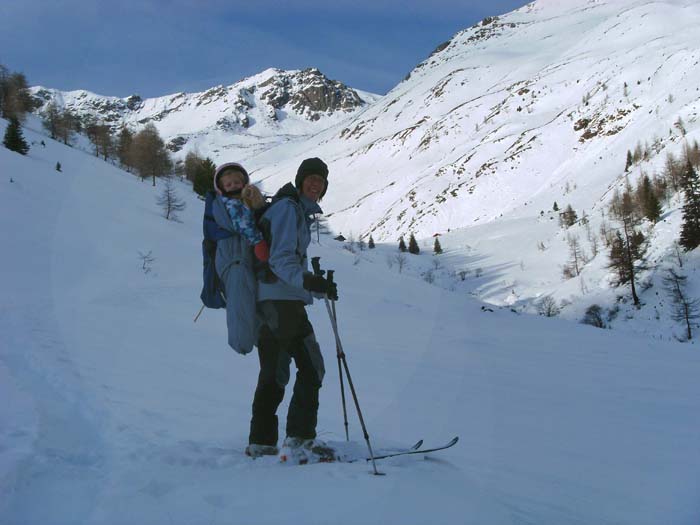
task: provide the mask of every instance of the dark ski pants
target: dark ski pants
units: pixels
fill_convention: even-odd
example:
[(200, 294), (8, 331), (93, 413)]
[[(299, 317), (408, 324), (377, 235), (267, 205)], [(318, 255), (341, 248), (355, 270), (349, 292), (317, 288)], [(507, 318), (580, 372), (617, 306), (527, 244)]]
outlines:
[(300, 301), (263, 301), (258, 307), (263, 323), (258, 343), (260, 370), (252, 408), (252, 414), (249, 443), (276, 446), (278, 439), (278, 421), (276, 411), (284, 396), (285, 388), (290, 378), (290, 365), (293, 358), (297, 369), (296, 377), (287, 417), (286, 435), (306, 439), (316, 438), (316, 432), (319, 392), (325, 372), (323, 358), (312, 327), (307, 316), (304, 303)]

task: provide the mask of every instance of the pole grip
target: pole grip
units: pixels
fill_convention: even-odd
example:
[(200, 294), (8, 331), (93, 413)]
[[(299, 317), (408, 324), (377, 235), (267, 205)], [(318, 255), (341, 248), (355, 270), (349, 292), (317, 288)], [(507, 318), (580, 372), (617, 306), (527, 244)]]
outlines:
[(334, 270), (327, 270), (327, 279), (328, 283), (333, 283), (334, 275)]
[(321, 257), (317, 256), (316, 257), (312, 257), (311, 261), (314, 274), (317, 275), (323, 275), (323, 273), (320, 266), (320, 258)]

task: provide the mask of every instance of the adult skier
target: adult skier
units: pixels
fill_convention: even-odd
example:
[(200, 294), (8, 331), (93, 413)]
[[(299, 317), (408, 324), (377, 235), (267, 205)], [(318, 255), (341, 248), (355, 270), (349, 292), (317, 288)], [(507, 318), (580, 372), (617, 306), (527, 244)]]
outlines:
[(288, 183), (277, 192), (270, 206), (259, 221), (259, 226), (269, 247), (269, 267), (260, 278), (258, 293), (258, 310), (262, 323), (258, 344), (260, 371), (253, 402), (249, 439), (246, 454), (252, 457), (278, 454), (278, 420), (276, 411), (284, 396), (285, 389), (290, 377), (290, 363), (294, 360), (297, 372), (287, 416), (286, 435), (283, 446), (293, 454), (314, 455), (322, 460), (332, 458), (334, 452), (316, 438), (316, 431), (319, 394), (325, 372), (324, 361), (305, 307), (313, 303), (312, 294), (337, 300), (337, 286), (321, 275), (314, 275), (308, 268), (307, 251), (311, 238), (310, 228), (317, 214), (323, 213), (318, 203), (326, 193), (328, 186), (328, 167), (320, 158), (310, 158), (303, 161), (298, 168), (294, 184)]

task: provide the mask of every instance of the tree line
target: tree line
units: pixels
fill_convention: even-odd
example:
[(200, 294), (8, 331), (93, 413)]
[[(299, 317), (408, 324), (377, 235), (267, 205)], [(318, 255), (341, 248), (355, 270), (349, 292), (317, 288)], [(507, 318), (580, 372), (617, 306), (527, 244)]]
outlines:
[(110, 126), (91, 117), (80, 117), (67, 108), (59, 108), (54, 102), (50, 102), (42, 113), (44, 127), (52, 139), (59, 140), (68, 145), (72, 145), (76, 133), (84, 134), (93, 146), (95, 156), (108, 160), (116, 160), (124, 170), (138, 174), (142, 179), (151, 178), (155, 187), (156, 178), (172, 174), (174, 165), (166, 146), (157, 129), (151, 122), (136, 133), (123, 125), (116, 134)]
[(33, 110), (36, 106), (28, 90), (28, 85), (25, 75), (19, 72), (12, 72), (5, 66), (0, 63), (0, 116), (9, 121), (3, 140), (3, 145), (8, 149), (24, 155), (29, 151), (29, 146), (23, 136), (21, 124), (25, 119), (27, 113)]
[(29, 93), (27, 80), (24, 74), (20, 72), (11, 72), (5, 65), (0, 64), (0, 116), (8, 120), (15, 118), (21, 122), (23, 122), (27, 113), (33, 111), (37, 106)]
[(691, 145), (686, 146), (680, 158), (676, 158), (672, 153), (668, 154), (663, 174), (652, 177), (643, 174), (634, 190), (627, 181), (624, 191), (615, 193), (609, 207), (610, 215), (618, 224), (618, 228), (604, 237), (609, 250), (609, 267), (617, 272), (618, 284), (630, 284), (634, 304), (639, 307), (640, 303), (636, 290), (636, 275), (640, 270), (645, 269), (644, 258), (647, 248), (646, 238), (640, 227), (644, 219), (654, 224), (660, 220), (662, 211), (662, 202), (668, 201), (671, 196), (680, 192), (684, 199), (681, 231), (678, 242), (687, 252), (700, 245), (700, 180), (697, 169), (700, 164), (700, 146), (695, 142)]
[(50, 103), (44, 111), (43, 125), (52, 137), (70, 145), (75, 133), (83, 133), (93, 146), (95, 155), (106, 160), (116, 160), (125, 171), (136, 173), (143, 179), (151, 178), (154, 186), (156, 178), (174, 174), (183, 176), (193, 184), (193, 190), (202, 197), (209, 191), (214, 191), (213, 176), (215, 170), (215, 164), (210, 158), (201, 156), (197, 151), (188, 152), (183, 163), (175, 165), (164, 142), (155, 126), (150, 122), (136, 133), (126, 126), (122, 126), (117, 133), (112, 133), (112, 127), (89, 117), (82, 119), (67, 109), (59, 109), (54, 103)]
[[(598, 237), (592, 232), (584, 211), (581, 218), (569, 205), (560, 214), (560, 226), (568, 229), (576, 223), (585, 227), (594, 257), (598, 252), (598, 238), (607, 250), (608, 266), (615, 274), (614, 284), (618, 286), (629, 285), (634, 305), (639, 308), (641, 304), (638, 293), (639, 273), (647, 268), (648, 230), (645, 225), (653, 225), (661, 220), (663, 205), (668, 203), (673, 196), (682, 197), (682, 223), (676, 245), (679, 269), (667, 269), (663, 282), (673, 305), (672, 318), (685, 324), (687, 340), (692, 337), (691, 321), (700, 318), (700, 302), (688, 296), (685, 290), (687, 277), (681, 274), (682, 262), (681, 251), (692, 251), (700, 245), (700, 147), (698, 141), (685, 145), (679, 157), (668, 152), (665, 164), (661, 172), (651, 176), (643, 172), (635, 187), (626, 179), (622, 190), (616, 190), (603, 214)], [(570, 257), (563, 270), (564, 278), (576, 277), (589, 259), (576, 235), (567, 234)], [(600, 327), (606, 326), (599, 305), (591, 305), (582, 322)], [(628, 151), (625, 172), (638, 162), (645, 159), (645, 149), (638, 146), (633, 153)]]
[[(76, 134), (84, 134), (93, 146), (95, 155), (107, 160), (115, 160), (127, 171), (136, 173), (144, 180), (148, 177), (152, 178), (155, 187), (155, 178), (170, 175), (173, 171), (174, 165), (165, 144), (154, 125), (149, 123), (136, 133), (125, 126), (121, 128), (117, 134), (113, 134), (111, 127), (90, 117), (81, 117), (68, 108), (60, 108), (53, 100), (42, 111), (42, 123), (51, 138), (71, 146)], [(3, 142), (7, 148), (25, 155), (30, 149), (22, 134), (21, 123), (26, 119), (26, 114), (39, 108), (42, 104), (31, 97), (25, 75), (19, 72), (12, 72), (0, 63), (0, 115), (9, 121)]]

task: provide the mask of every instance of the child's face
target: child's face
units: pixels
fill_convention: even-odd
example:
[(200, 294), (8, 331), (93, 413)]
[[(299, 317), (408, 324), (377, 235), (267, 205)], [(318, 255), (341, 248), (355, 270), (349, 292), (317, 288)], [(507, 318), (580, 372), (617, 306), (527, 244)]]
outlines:
[(243, 175), (240, 173), (234, 172), (230, 172), (223, 175), (219, 177), (219, 183), (221, 188), (224, 193), (227, 193), (240, 190), (244, 187), (245, 183)]

